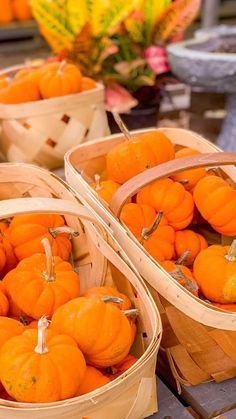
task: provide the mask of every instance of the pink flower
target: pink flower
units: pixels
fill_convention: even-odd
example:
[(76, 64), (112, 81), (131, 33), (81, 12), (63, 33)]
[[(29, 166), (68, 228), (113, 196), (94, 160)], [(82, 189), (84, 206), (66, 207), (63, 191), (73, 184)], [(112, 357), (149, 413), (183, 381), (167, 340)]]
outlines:
[(105, 96), (105, 102), (106, 110), (110, 111), (114, 110), (120, 113), (124, 113), (128, 112), (134, 107), (138, 104), (137, 100), (123, 87), (116, 83), (112, 83), (106, 87)]
[(164, 73), (169, 71), (170, 69), (167, 59), (166, 51), (164, 48), (157, 46), (150, 46), (144, 51), (144, 55), (146, 59), (147, 64), (149, 67), (156, 75)]

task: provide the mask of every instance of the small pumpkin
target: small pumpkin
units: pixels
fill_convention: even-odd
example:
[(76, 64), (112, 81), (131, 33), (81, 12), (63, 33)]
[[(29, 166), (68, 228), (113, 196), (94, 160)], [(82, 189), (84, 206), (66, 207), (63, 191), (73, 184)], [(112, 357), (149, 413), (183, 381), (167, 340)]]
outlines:
[(107, 304), (97, 297), (90, 298), (80, 297), (70, 301), (57, 309), (52, 318), (52, 328), (59, 333), (64, 333), (74, 338), (89, 364), (96, 367), (105, 367), (117, 364), (129, 353), (133, 340), (133, 331), (129, 321), (126, 316), (119, 308), (112, 304)]
[(168, 137), (164, 134), (160, 132), (153, 132), (146, 134), (146, 133), (133, 136), (128, 142), (127, 140), (116, 146), (106, 155), (106, 162), (107, 174), (108, 178), (120, 184), (122, 184), (131, 178), (147, 169), (174, 158), (174, 147)]
[(24, 331), (24, 327), (22, 323), (14, 319), (8, 318), (9, 317), (0, 316), (0, 348), (4, 345), (6, 341), (10, 339), (11, 337), (19, 335), (23, 333)]
[(193, 268), (194, 276), (204, 296), (214, 302), (224, 304), (232, 303), (236, 302), (236, 240), (234, 240), (231, 246), (212, 245), (200, 252), (194, 262)]
[(142, 188), (137, 194), (136, 202), (139, 204), (145, 204), (153, 207), (158, 212), (162, 211), (169, 225), (173, 227), (175, 230), (179, 230), (183, 229), (189, 225), (193, 218), (194, 212), (194, 204), (192, 196), (180, 183), (176, 182), (166, 177), (165, 179), (157, 180)]
[(110, 381), (111, 380), (100, 371), (94, 367), (90, 366), (87, 365), (85, 374), (81, 383), (80, 384), (75, 396), (79, 396), (93, 391), (109, 383)]
[(142, 244), (145, 248), (155, 260), (160, 261), (167, 259), (171, 259), (174, 255), (174, 248), (175, 232), (173, 228), (168, 225), (167, 221), (162, 212), (156, 213), (154, 209), (147, 205), (129, 203), (124, 206), (121, 213), (120, 218), (127, 226)]
[(7, 294), (5, 286), (1, 280), (0, 282), (0, 316), (6, 316), (8, 314), (9, 308), (9, 304), (7, 296)]
[(70, 239), (70, 235), (74, 235), (78, 234), (65, 225), (64, 218), (59, 215), (53, 214), (30, 214), (28, 215), (23, 215), (15, 216), (12, 221), (9, 228), (9, 239), (14, 249), (16, 256), (20, 260), (33, 255), (36, 253), (43, 253), (44, 249), (42, 243), (42, 238), (47, 238), (49, 241), (52, 248), (52, 254), (60, 257), (64, 260), (68, 260), (72, 249)]
[[(207, 174), (207, 172), (205, 168), (200, 167), (200, 168), (191, 169), (185, 170), (176, 174), (171, 176), (171, 177), (174, 181), (182, 183), (186, 190), (191, 191), (195, 186), (201, 178), (205, 177)], [(179, 150), (175, 153), (175, 158), (177, 159), (197, 154), (201, 154), (200, 152), (196, 150), (191, 148), (186, 147)]]
[(26, 21), (32, 19), (32, 14), (30, 4), (30, 0), (13, 0), (12, 3), (13, 12), (16, 19), (20, 21)]
[(202, 235), (191, 230), (188, 229), (186, 230), (177, 231), (175, 235), (175, 250), (177, 258), (179, 258), (188, 250), (190, 251), (186, 258), (185, 257), (184, 263), (187, 265), (191, 265), (199, 252), (204, 249), (208, 247), (208, 244), (206, 240)]
[(38, 329), (27, 330), (19, 336), (14, 337), (10, 339), (3, 345), (0, 355), (0, 378), (7, 393), (17, 401), (31, 403), (38, 403), (53, 402), (70, 398), (74, 396), (80, 383), (83, 379), (86, 369), (86, 364), (83, 355), (72, 338), (66, 335), (57, 335), (51, 330), (46, 330), (48, 323), (45, 317), (39, 320)]
[(82, 77), (81, 88), (82, 91), (85, 91), (95, 89), (97, 86), (96, 82), (92, 79), (88, 77)]
[(196, 205), (200, 213), (217, 232), (227, 236), (236, 236), (236, 192), (233, 187), (228, 184), (225, 180), (217, 176), (206, 176), (200, 180), (194, 189), (193, 197)]
[(120, 376), (120, 375), (124, 373), (133, 365), (138, 361), (138, 358), (137, 358), (130, 354), (128, 354), (121, 362), (113, 366), (106, 369), (106, 375), (111, 379), (109, 380), (113, 380)]
[(40, 94), (38, 85), (34, 80), (29, 77), (23, 77), (17, 80), (14, 80), (4, 88), (0, 89), (0, 103), (9, 104), (19, 104), (27, 102), (31, 102), (36, 101), (40, 99)]
[(42, 75), (39, 82), (39, 88), (41, 95), (43, 99), (47, 99), (57, 97), (78, 93), (81, 91), (81, 87), (82, 79), (81, 73), (77, 65), (67, 63), (65, 60), (61, 62), (56, 62), (50, 63), (45, 65)]
[(108, 180), (100, 181), (100, 177), (99, 175), (95, 175), (95, 182), (94, 182), (89, 185), (97, 192), (99, 196), (109, 204), (110, 204), (111, 201), (113, 196), (120, 186), (119, 184), (111, 180)]
[(7, 272), (11, 270), (17, 265), (18, 261), (13, 248), (10, 242), (9, 237), (9, 232), (8, 223), (4, 222), (0, 222), (0, 274), (2, 278)]
[(213, 305), (223, 310), (228, 311), (236, 312), (236, 304), (232, 303), (233, 304), (227, 304), (213, 303)]
[(51, 318), (55, 310), (69, 300), (78, 296), (80, 291), (80, 284), (79, 277), (69, 262), (63, 261), (59, 256), (52, 256), (50, 245), (47, 239), (43, 239), (43, 243), (46, 255), (42, 254), (36, 254), (19, 262), (16, 268), (11, 271), (4, 277), (3, 281), (9, 296), (15, 305), (27, 315), (35, 319), (39, 319), (42, 315), (46, 315)]
[[(117, 297), (118, 299), (117, 303), (113, 303), (113, 304), (117, 304), (117, 308), (118, 307), (122, 310), (128, 310), (130, 309), (132, 305), (130, 300), (125, 294), (121, 293), (117, 290), (114, 288), (106, 286), (103, 286), (99, 287), (95, 287), (87, 289), (84, 293), (83, 296), (89, 298), (94, 297), (98, 297), (102, 299), (104, 302), (104, 297), (108, 297), (108, 302), (110, 296)], [(119, 304), (119, 299), (122, 300)]]
[(162, 267), (169, 273), (170, 273), (173, 278), (185, 288), (195, 295), (198, 296), (198, 286), (196, 281), (192, 273), (189, 268), (176, 262), (172, 261), (164, 261), (162, 262), (161, 263)]
[(0, 78), (0, 89), (1, 89), (8, 86), (9, 85), (9, 81), (8, 77), (2, 76)]
[(14, 18), (13, 13), (12, 4), (11, 0), (0, 0), (0, 11), (1, 9), (0, 18), (0, 24), (7, 23), (11, 22), (13, 19)]

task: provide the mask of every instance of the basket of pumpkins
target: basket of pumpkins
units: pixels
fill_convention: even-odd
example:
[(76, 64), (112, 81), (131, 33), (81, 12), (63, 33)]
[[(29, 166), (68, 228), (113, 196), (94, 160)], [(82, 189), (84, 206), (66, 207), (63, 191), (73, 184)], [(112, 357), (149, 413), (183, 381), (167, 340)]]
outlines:
[(32, 19), (33, 18), (31, 10), (30, 1), (31, 0), (1, 0), (0, 3), (1, 14), (0, 15), (0, 25), (4, 23), (4, 25), (16, 20), (17, 21), (27, 21)]
[(0, 72), (0, 148), (7, 161), (33, 163), (49, 169), (57, 168), (62, 166), (64, 153), (72, 147), (82, 142), (90, 140), (98, 136), (107, 135), (109, 131), (106, 114), (104, 107), (104, 89), (102, 85), (89, 78), (82, 76), (78, 67), (70, 63), (51, 59), (38, 66), (15, 66)]
[(143, 281), (126, 256), (126, 263), (122, 258), (122, 248), (108, 236), (108, 229), (95, 213), (82, 205), (74, 192), (62, 181), (44, 169), (25, 164), (2, 163), (0, 169), (1, 200), (0, 205), (0, 276), (0, 417), (7, 419), (21, 418), (38, 419), (49, 418), (81, 419), (87, 417), (95, 419), (112, 418), (140, 419), (150, 415), (157, 410), (155, 366), (162, 332), (160, 316), (153, 300)]
[(236, 376), (236, 214), (236, 193), (235, 189), (236, 173), (236, 153), (223, 153), (216, 146), (195, 133), (183, 129), (171, 128), (150, 129), (132, 132), (127, 131), (117, 115), (115, 115), (123, 133), (96, 140), (90, 143), (79, 146), (68, 152), (65, 157), (66, 178), (72, 187), (80, 191), (84, 201), (90, 204), (112, 229), (113, 234), (149, 285), (161, 314), (164, 328), (160, 354), (165, 365), (169, 362), (172, 372), (178, 384), (194, 385), (211, 380), (220, 381)]

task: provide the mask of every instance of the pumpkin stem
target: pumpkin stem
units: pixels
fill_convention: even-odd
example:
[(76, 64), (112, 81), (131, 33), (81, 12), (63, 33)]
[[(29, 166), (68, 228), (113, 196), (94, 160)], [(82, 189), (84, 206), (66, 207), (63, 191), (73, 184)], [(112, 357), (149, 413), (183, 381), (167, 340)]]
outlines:
[(111, 296), (107, 295), (108, 296), (103, 296), (102, 298), (103, 302), (108, 303), (106, 302), (110, 302), (118, 304), (123, 304), (124, 302), (125, 301), (121, 298), (115, 296)]
[(42, 355), (43, 354), (48, 353), (48, 349), (46, 345), (46, 330), (49, 325), (49, 321), (48, 321), (46, 316), (43, 316), (39, 319), (38, 324), (38, 340), (37, 345), (35, 348), (35, 352)]
[(130, 309), (126, 310), (122, 310), (122, 313), (129, 317), (132, 316), (133, 316), (137, 317), (139, 314), (139, 313), (138, 309)]
[(185, 185), (189, 183), (190, 182), (186, 179), (181, 179), (179, 182), (180, 184)]
[(142, 228), (141, 234), (142, 240), (147, 240), (153, 233), (157, 228), (160, 223), (163, 216), (163, 211), (159, 211), (151, 227), (145, 228), (147, 227)]
[(98, 191), (102, 189), (101, 182), (100, 183), (100, 178), (101, 178), (99, 174), (95, 174), (94, 176), (95, 184), (95, 190)]
[(120, 130), (123, 134), (125, 136), (126, 140), (131, 141), (132, 139), (132, 137), (127, 127), (124, 122), (121, 118), (118, 112), (114, 111), (112, 113), (114, 119), (118, 126)]
[(228, 261), (232, 262), (236, 261), (236, 254), (235, 256), (236, 250), (236, 239), (234, 239), (233, 242), (232, 242), (228, 252), (225, 256), (225, 257)]
[(49, 228), (49, 232), (55, 240), (58, 234), (65, 233), (70, 235), (70, 238), (74, 237), (78, 237), (80, 233), (72, 228), (68, 226), (59, 226), (61, 227)]
[(63, 73), (64, 68), (67, 63), (67, 62), (68, 61), (65, 60), (61, 61), (60, 65), (57, 71), (58, 74), (60, 75), (64, 74)]
[(191, 250), (186, 250), (177, 260), (175, 263), (177, 264), (175, 265), (183, 265), (188, 257), (191, 253)]
[(178, 265), (176, 265), (175, 270), (171, 272), (169, 272), (172, 277), (178, 282), (182, 285), (188, 290), (193, 293), (198, 291), (198, 286), (195, 282), (195, 281), (190, 280), (184, 273)]
[(43, 273), (43, 275), (44, 279), (48, 282), (53, 281), (55, 281), (56, 276), (55, 273), (54, 258), (53, 258), (51, 246), (49, 241), (47, 238), (43, 238), (41, 242), (42, 242), (44, 249), (46, 257), (46, 267), (47, 271)]

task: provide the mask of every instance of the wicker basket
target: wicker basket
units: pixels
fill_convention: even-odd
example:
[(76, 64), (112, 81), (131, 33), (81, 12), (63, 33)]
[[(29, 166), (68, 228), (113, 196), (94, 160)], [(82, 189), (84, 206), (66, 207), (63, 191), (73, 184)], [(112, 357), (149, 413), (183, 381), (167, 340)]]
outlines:
[(155, 369), (157, 352), (160, 344), (162, 330), (160, 316), (152, 298), (141, 278), (123, 260), (118, 253), (123, 252), (114, 240), (108, 239), (107, 232), (92, 211), (81, 205), (73, 193), (65, 183), (52, 174), (42, 169), (27, 164), (0, 164), (0, 214), (1, 218), (24, 213), (57, 213), (64, 214), (68, 225), (80, 232), (79, 237), (73, 239), (73, 244), (75, 264), (79, 269), (82, 291), (91, 286), (106, 284), (116, 287), (127, 294), (139, 311), (138, 333), (131, 351), (140, 358), (129, 371), (105, 386), (85, 395), (60, 402), (39, 404), (21, 403), (0, 399), (0, 417), (6, 419), (42, 419), (47, 418), (80, 419), (84, 418), (101, 419), (105, 417), (113, 419), (135, 419), (147, 417), (157, 410)]
[[(51, 169), (63, 166), (64, 153), (72, 147), (100, 136), (104, 136), (109, 134), (109, 130), (106, 113), (104, 107), (104, 89), (101, 84), (97, 84), (97, 88), (80, 93), (61, 97), (15, 105), (6, 105), (0, 104), (0, 148), (7, 161), (33, 163), (46, 168)], [(24, 66), (15, 66), (0, 72), (0, 75), (9, 75)]]
[[(89, 203), (113, 230), (113, 235), (120, 243), (139, 271), (149, 284), (162, 316), (164, 332), (161, 348), (169, 362), (175, 378), (178, 382), (193, 385), (210, 380), (221, 381), (236, 376), (236, 313), (226, 312), (217, 308), (194, 296), (173, 279), (157, 262), (153, 260), (131, 233), (113, 214), (118, 215), (127, 198), (135, 193), (143, 186), (156, 178), (164, 177), (188, 167), (200, 165), (216, 166), (236, 163), (236, 153), (232, 154), (221, 153), (213, 154), (219, 150), (212, 144), (198, 135), (184, 129), (168, 128), (158, 129), (165, 133), (178, 148), (189, 146), (209, 155), (197, 155), (183, 159), (174, 160), (151, 169), (133, 178), (120, 187), (111, 204), (113, 211), (99, 198), (97, 194), (88, 184), (92, 180), (95, 173), (101, 173), (105, 165), (105, 155), (113, 147), (124, 140), (123, 136), (116, 135), (77, 147), (65, 155), (66, 177), (69, 183), (83, 195), (83, 201)], [(236, 167), (229, 166), (220, 172), (232, 181), (236, 181)], [(212, 240), (219, 239), (218, 235), (211, 238)], [(226, 241), (226, 237), (221, 237), (222, 242)], [(150, 129), (144, 132), (154, 131)]]

